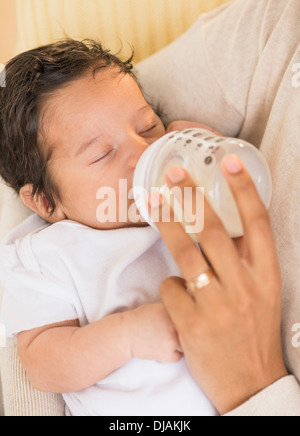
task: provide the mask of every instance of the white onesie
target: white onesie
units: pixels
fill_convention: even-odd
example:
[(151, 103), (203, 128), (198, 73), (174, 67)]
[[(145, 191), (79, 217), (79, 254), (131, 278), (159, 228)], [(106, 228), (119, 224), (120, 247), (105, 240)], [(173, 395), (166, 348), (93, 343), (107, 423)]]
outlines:
[[(160, 300), (159, 290), (161, 282), (169, 276), (181, 275), (158, 232), (149, 227), (143, 228), (132, 228), (104, 231), (95, 230), (71, 221), (65, 221), (51, 225), (34, 215), (11, 233), (4, 241), (0, 249), (0, 279), (5, 289), (0, 320), (5, 325), (8, 337), (14, 337), (18, 332), (68, 320), (79, 319), (80, 327), (95, 322), (110, 314), (133, 309), (146, 303), (154, 303)], [(121, 368), (90, 388), (79, 392), (63, 395), (67, 406), (67, 414), (75, 416), (209, 416), (216, 415), (216, 411), (191, 376), (186, 365), (184, 358), (178, 363), (162, 363), (134, 358)]]

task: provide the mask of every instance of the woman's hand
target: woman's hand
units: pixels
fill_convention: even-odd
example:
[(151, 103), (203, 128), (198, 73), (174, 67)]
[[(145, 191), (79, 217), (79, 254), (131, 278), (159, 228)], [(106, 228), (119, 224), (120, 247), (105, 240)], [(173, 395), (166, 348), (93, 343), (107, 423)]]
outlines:
[[(243, 403), (257, 393), (287, 374), (283, 359), (281, 336), (281, 277), (268, 214), (258, 195), (253, 182), (240, 161), (235, 156), (230, 156), (223, 162), (223, 170), (238, 205), (244, 226), (245, 235), (238, 248), (228, 235), (209, 203), (205, 199), (204, 216), (204, 230), (196, 236), (206, 257), (197, 248), (179, 223), (174, 222), (173, 216), (170, 223), (161, 222), (157, 224), (164, 240), (181, 270), (185, 279), (171, 278), (164, 281), (161, 287), (162, 299), (177, 330), (186, 359), (193, 376), (221, 414), (225, 414)], [(169, 187), (193, 187), (194, 211), (196, 206), (196, 185), (184, 170), (173, 168), (168, 173), (167, 180)], [(208, 285), (191, 295), (187, 291), (185, 284), (209, 269), (208, 261), (215, 272), (215, 276)], [(154, 195), (148, 200), (152, 207), (162, 209), (163, 198)]]

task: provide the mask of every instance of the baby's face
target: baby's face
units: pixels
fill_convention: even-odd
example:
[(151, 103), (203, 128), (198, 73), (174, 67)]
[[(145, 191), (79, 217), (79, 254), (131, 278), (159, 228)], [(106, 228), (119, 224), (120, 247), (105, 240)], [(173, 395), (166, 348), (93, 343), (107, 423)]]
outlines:
[[(126, 222), (119, 220), (119, 206), (128, 211), (134, 206), (134, 199), (128, 199), (128, 194), (132, 187), (134, 171), (138, 161), (147, 147), (166, 133), (163, 123), (148, 104), (134, 79), (129, 75), (120, 74), (114, 69), (98, 72), (95, 77), (89, 75), (76, 81), (59, 91), (46, 103), (42, 115), (42, 133), (53, 152), (49, 165), (49, 171), (60, 192), (61, 200), (57, 205), (57, 212), (54, 216), (75, 221), (96, 229), (109, 229), (140, 225), (144, 225), (142, 218), (138, 224), (130, 221), (130, 213)], [(101, 204), (105, 198), (100, 199), (104, 187), (110, 188), (110, 192), (116, 194), (115, 211), (115, 222), (99, 222), (99, 213), (102, 209)], [(124, 188), (119, 192), (119, 179), (127, 180), (127, 192), (124, 193)]]

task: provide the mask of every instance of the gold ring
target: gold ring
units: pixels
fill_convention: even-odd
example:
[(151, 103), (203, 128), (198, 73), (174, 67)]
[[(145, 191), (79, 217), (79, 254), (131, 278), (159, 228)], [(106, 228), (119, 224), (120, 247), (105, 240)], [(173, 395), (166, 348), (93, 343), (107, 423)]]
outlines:
[(196, 292), (198, 290), (200, 290), (204, 288), (210, 284), (212, 279), (216, 277), (213, 271), (209, 268), (207, 271), (201, 274), (194, 279), (186, 283), (187, 288), (192, 294)]

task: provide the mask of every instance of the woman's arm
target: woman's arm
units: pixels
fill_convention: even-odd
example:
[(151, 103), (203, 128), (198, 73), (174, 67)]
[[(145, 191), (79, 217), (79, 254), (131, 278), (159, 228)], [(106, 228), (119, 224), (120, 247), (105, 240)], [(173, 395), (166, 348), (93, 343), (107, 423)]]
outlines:
[(173, 325), (163, 305), (160, 303), (145, 305), (131, 311), (112, 315), (90, 325), (80, 328), (78, 320), (70, 321), (43, 327), (18, 334), (18, 349), (21, 362), (27, 373), (33, 386), (40, 391), (58, 393), (76, 392), (90, 387), (124, 365), (133, 357), (168, 362), (177, 362), (182, 356), (177, 335)]
[[(281, 336), (281, 277), (268, 215), (246, 170), (234, 156), (225, 161), (223, 170), (238, 205), (245, 228), (244, 248), (241, 254), (237, 249), (209, 204), (205, 202), (205, 224), (204, 231), (196, 236), (206, 257), (204, 257), (196, 248), (179, 223), (158, 223), (159, 229), (175, 260), (178, 264), (186, 280), (190, 281), (208, 269), (207, 259), (214, 269), (215, 276), (206, 287), (197, 291), (192, 297), (186, 290), (186, 281), (177, 278), (169, 279), (164, 282), (161, 290), (164, 303), (178, 331), (179, 337), (187, 362), (194, 377), (221, 414), (226, 414), (288, 375), (283, 359)], [(170, 186), (193, 187), (196, 192), (196, 186), (186, 172), (181, 180), (173, 178), (180, 172), (170, 170), (167, 181)], [(283, 409), (290, 410), (294, 407), (295, 388), (289, 404), (283, 405)]]

